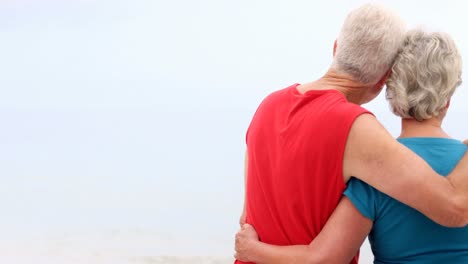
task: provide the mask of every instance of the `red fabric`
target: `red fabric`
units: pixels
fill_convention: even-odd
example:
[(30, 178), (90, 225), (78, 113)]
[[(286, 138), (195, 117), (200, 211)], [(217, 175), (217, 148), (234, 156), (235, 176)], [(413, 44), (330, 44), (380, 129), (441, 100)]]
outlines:
[[(247, 133), (248, 165), (247, 190), (247, 222), (255, 227), (261, 240), (267, 243), (279, 245), (309, 244), (318, 234), (337, 205), (346, 186), (343, 180), (342, 165), (345, 146), (348, 134), (352, 124), (358, 115), (369, 112), (357, 105), (348, 102), (342, 93), (335, 90), (314, 90), (301, 94), (296, 90), (297, 84), (273, 93), (262, 102), (254, 116)], [(351, 263), (358, 263), (357, 255)]]

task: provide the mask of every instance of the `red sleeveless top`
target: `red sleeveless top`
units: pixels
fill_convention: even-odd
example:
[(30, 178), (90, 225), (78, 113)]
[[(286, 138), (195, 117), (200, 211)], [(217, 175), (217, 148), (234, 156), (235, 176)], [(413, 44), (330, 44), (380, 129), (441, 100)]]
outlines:
[[(335, 90), (311, 90), (303, 94), (298, 93), (297, 84), (273, 93), (261, 103), (252, 120), (246, 136), (248, 155), (247, 194), (246, 198), (247, 222), (255, 227), (262, 242), (279, 245), (309, 244), (318, 234), (337, 205), (346, 186), (343, 179), (342, 168), (345, 145), (352, 124), (359, 115), (369, 112), (363, 108), (347, 101), (343, 94)], [(358, 263), (357, 255), (351, 263)]]

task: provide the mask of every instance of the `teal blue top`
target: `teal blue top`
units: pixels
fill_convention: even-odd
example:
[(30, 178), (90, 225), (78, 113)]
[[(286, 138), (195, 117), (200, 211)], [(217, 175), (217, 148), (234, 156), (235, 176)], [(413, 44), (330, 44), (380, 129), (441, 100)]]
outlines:
[[(353, 178), (349, 181), (347, 188), (344, 193), (362, 214), (373, 221), (373, 227), (369, 236), (369, 240), (375, 258), (373, 263), (441, 263), (445, 264), (460, 263), (468, 263), (468, 228), (446, 228), (433, 222), (417, 211), (399, 202), (357, 179)], [(444, 138), (403, 138), (398, 141), (403, 144), (421, 157), (439, 174), (445, 176), (449, 174), (463, 156), (467, 148), (462, 142), (456, 140)]]

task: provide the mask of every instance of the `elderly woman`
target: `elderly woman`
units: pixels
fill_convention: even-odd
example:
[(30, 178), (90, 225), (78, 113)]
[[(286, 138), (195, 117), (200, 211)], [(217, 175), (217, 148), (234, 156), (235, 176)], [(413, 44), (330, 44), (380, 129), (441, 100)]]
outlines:
[[(348, 263), (356, 253), (367, 235), (375, 258), (374, 263), (468, 263), (468, 228), (445, 228), (431, 221), (420, 213), (382, 193), (363, 182), (353, 178), (349, 183), (341, 202), (318, 237), (310, 245), (284, 246), (274, 246), (260, 242), (252, 226), (244, 225), (236, 236), (236, 258), (246, 261), (262, 263)], [(442, 175), (449, 174), (462, 157), (467, 148), (462, 142), (453, 139), (440, 127), (450, 105), (450, 99), (456, 89), (461, 83), (461, 57), (452, 39), (445, 33), (428, 33), (421, 30), (409, 31), (392, 69), (392, 74), (387, 83), (387, 98), (394, 113), (402, 118), (402, 130), (398, 140), (425, 160), (437, 172)]]

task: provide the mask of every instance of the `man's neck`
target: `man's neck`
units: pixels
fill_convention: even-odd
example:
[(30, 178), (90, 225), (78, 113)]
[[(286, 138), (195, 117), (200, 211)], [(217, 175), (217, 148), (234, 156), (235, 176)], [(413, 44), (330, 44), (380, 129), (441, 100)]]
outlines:
[(421, 121), (421, 122), (414, 119), (402, 119), (402, 130), (399, 138), (414, 137), (431, 137), (450, 138), (450, 136), (443, 130), (441, 126), (443, 121), (437, 117), (433, 117), (433, 118)]
[(367, 91), (370, 87), (355, 80), (350, 76), (346, 74), (339, 73), (332, 69), (330, 69), (324, 76), (317, 80), (313, 82), (300, 85), (297, 88), (299, 92), (304, 93), (310, 90), (336, 90), (342, 93), (346, 97), (348, 101), (359, 105), (362, 104), (364, 98)]

